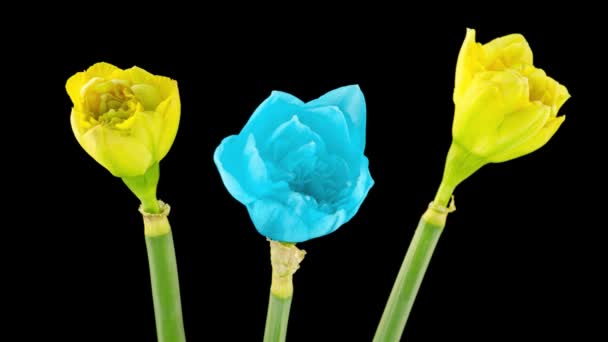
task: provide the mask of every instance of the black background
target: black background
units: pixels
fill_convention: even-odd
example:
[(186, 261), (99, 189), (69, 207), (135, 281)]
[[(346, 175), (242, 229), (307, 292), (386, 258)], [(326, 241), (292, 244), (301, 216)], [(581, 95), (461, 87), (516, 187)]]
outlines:
[(605, 178), (601, 173), (605, 152), (601, 128), (605, 114), (605, 58), (602, 22), (590, 17), (528, 15), (499, 22), (488, 16), (449, 21), (393, 12), (387, 16), (339, 16), (330, 13), (299, 17), (285, 16), (224, 20), (209, 12), (194, 21), (167, 13), (152, 22), (135, 20), (127, 26), (76, 16), (66, 30), (48, 24), (33, 28), (26, 23), (12, 29), (8, 44), (16, 44), (8, 72), (18, 71), (9, 84), (18, 107), (5, 115), (17, 125), (5, 125), (5, 189), (9, 207), (4, 278), (12, 290), (6, 296), (10, 310), (8, 329), (15, 328), (25, 341), (39, 334), (64, 341), (151, 341), (155, 340), (153, 309), (143, 231), (136, 198), (115, 178), (84, 153), (74, 138), (69, 125), (70, 102), (63, 85), (71, 75), (103, 60), (125, 69), (134, 65), (178, 80), (182, 102), (181, 124), (175, 143), (162, 163), (158, 196), (173, 206), (170, 217), (177, 251), (185, 324), (189, 341), (254, 341), (262, 339), (270, 282), (268, 242), (254, 229), (245, 208), (226, 192), (211, 156), (222, 138), (239, 131), (258, 104), (274, 90), (283, 90), (308, 101), (342, 85), (359, 84), (366, 97), (368, 117), (366, 154), (376, 183), (356, 216), (335, 233), (299, 245), (309, 253), (295, 277), (295, 291), (288, 332), (288, 341), (370, 341), (416, 224), (437, 189), (451, 138), (453, 78), (456, 58), (467, 27), (474, 27), (481, 43), (515, 31), (524, 34), (533, 49), (535, 64), (568, 88), (573, 97), (560, 110), (568, 118), (551, 141), (535, 153), (506, 163), (485, 166), (455, 191), (457, 211), (450, 216), (404, 333), (404, 341), (540, 339), (602, 340), (605, 335), (605, 216), (600, 208)]

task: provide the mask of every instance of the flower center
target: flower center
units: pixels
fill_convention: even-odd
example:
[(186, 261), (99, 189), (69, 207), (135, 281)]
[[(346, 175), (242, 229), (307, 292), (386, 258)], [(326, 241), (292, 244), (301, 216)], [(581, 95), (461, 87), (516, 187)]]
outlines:
[(299, 120), (298, 116), (294, 114), (292, 118), (275, 129), (262, 150), (266, 158), (274, 162), (268, 164), (271, 177), (274, 181), (283, 181), (287, 182), (291, 190), (302, 195), (306, 201), (314, 201), (319, 209), (329, 212), (333, 212), (346, 192), (352, 185), (350, 167), (345, 159), (328, 151), (324, 140), (308, 126), (304, 124)]
[(289, 171), (292, 176), (288, 183), (292, 190), (315, 199), (321, 209), (331, 210), (335, 204), (340, 198), (342, 193), (351, 185), (348, 179), (348, 167), (345, 161), (341, 158), (334, 156), (327, 155), (322, 158), (319, 155), (306, 162), (297, 164)]
[(138, 100), (130, 86), (130, 81), (116, 79), (108, 80), (98, 77), (94, 77), (81, 88), (81, 95), (88, 121), (94, 124), (100, 123), (109, 125), (118, 128), (126, 128), (122, 125), (137, 112), (143, 110), (143, 106)]

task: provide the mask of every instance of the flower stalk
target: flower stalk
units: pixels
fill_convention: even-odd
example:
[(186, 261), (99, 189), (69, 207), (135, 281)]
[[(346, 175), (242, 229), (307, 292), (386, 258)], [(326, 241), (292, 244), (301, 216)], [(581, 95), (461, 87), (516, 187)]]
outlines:
[(485, 164), (504, 162), (531, 153), (546, 144), (565, 120), (565, 116), (557, 116), (560, 108), (570, 96), (566, 88), (534, 66), (532, 52), (525, 38), (518, 34), (503, 36), (483, 45), (475, 42), (475, 30), (468, 29), (457, 62), (453, 97), (455, 112), (452, 130), (452, 142), (447, 157), (442, 181), (434, 200), (421, 218), (394, 285), (375, 335), (374, 342), (399, 341), (426, 270), (445, 224), (447, 214), (456, 208), (445, 208), (456, 187)]
[(286, 337), (290, 308), (293, 294), (293, 275), (297, 270), (306, 253), (305, 251), (299, 249), (293, 244), (285, 243), (269, 240), (271, 252), (272, 276), (271, 288), (266, 323), (265, 327), (264, 342), (280, 342), (285, 341)]
[(143, 215), (146, 243), (148, 254), (157, 331), (158, 342), (185, 342), (175, 254), (170, 224), (168, 220), (169, 206), (157, 200), (157, 187), (160, 173), (159, 164), (169, 151), (175, 138), (179, 124), (181, 107), (177, 82), (169, 78), (152, 74), (138, 67), (124, 70), (103, 61), (70, 77), (66, 84), (66, 90), (73, 103), (70, 119), (71, 128), (77, 141), (88, 154), (114, 176), (120, 178), (141, 202), (140, 211)]
[(373, 342), (399, 341), (408, 318), (422, 281), (446, 222), (447, 214), (455, 210), (454, 202), (452, 201), (451, 207), (447, 208), (432, 202), (420, 220), (401, 267), (385, 308), (374, 338)]
[(144, 220), (144, 229), (150, 272), (158, 342), (185, 342), (185, 335), (182, 314), (177, 266), (171, 228), (167, 217), (170, 210), (170, 206), (158, 200), (159, 213), (155, 214), (148, 213), (143, 210), (143, 204), (140, 210)]

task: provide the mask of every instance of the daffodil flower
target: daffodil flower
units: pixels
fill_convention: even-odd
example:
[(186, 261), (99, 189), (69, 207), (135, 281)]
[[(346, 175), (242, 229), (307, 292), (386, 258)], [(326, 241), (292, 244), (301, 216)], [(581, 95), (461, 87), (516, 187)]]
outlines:
[(484, 165), (507, 161), (532, 152), (546, 144), (565, 120), (565, 116), (558, 116), (558, 111), (569, 97), (567, 89), (533, 65), (533, 54), (525, 38), (517, 33), (495, 39), (485, 45), (475, 42), (475, 30), (468, 29), (457, 62), (453, 97), (455, 112), (452, 130), (452, 143), (448, 153), (442, 181), (435, 198), (421, 218), (396, 280), (374, 337), (373, 342), (396, 341), (400, 339), (419, 288), (445, 224), (448, 213), (455, 209), (453, 200), (448, 208), (448, 203), (456, 186)]
[(294, 245), (329, 234), (340, 228), (356, 214), (374, 183), (370, 173), (368, 160), (364, 153), (366, 141), (366, 103), (363, 93), (357, 84), (335, 89), (314, 100), (305, 102), (290, 94), (276, 91), (260, 104), (239, 134), (226, 137), (215, 151), (214, 160), (224, 184), (231, 195), (247, 207), (250, 216), (258, 232), (269, 239), (271, 251), (272, 279), (264, 341), (280, 342), (285, 340), (290, 307), (293, 293), (293, 276), (306, 253)]
[(448, 154), (442, 187), (436, 200), (445, 205), (455, 187), (483, 165), (507, 161), (532, 152), (546, 144), (565, 120), (565, 116), (558, 116), (558, 111), (570, 96), (567, 89), (549, 76), (543, 70), (533, 66), (533, 54), (525, 38), (519, 34), (513, 34), (495, 39), (485, 45), (475, 42), (475, 31), (469, 28), (458, 57), (453, 98), (455, 105), (455, 112), (452, 132), (453, 138), (452, 145)]
[(331, 233), (339, 228), (356, 214), (374, 183), (370, 174), (368, 160), (364, 153), (365, 144), (366, 110), (364, 95), (357, 84), (332, 90), (319, 98), (306, 103), (287, 93), (275, 91), (258, 107), (240, 133), (224, 139), (214, 154), (214, 159), (226, 188), (233, 197), (245, 205), (256, 228), (263, 235), (272, 240), (293, 243), (302, 242)]
[(177, 82), (167, 77), (153, 75), (138, 67), (123, 70), (107, 63), (97, 63), (85, 71), (76, 74), (67, 81), (66, 88), (73, 103), (71, 118), (71, 127), (78, 142), (91, 157), (117, 177), (131, 177), (144, 175), (149, 168), (163, 159), (168, 152), (176, 136), (180, 117), (180, 101)]
[[(185, 337), (182, 316), (177, 270), (171, 228), (168, 220), (169, 206), (156, 198), (156, 190), (159, 177), (159, 162), (166, 156), (176, 136), (180, 117), (180, 101), (177, 82), (169, 78), (152, 74), (138, 67), (123, 70), (107, 63), (97, 63), (85, 71), (74, 74), (66, 83), (66, 89), (73, 103), (70, 122), (77, 141), (89, 155), (116, 177), (120, 177), (141, 202), (140, 211), (143, 215), (144, 227), (152, 285), (158, 342), (185, 342)], [(114, 230), (108, 230), (111, 235)]]

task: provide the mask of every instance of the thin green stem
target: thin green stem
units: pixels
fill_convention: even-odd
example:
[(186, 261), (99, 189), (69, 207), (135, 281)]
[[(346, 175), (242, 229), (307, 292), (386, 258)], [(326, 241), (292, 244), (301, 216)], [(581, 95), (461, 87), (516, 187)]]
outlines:
[(158, 214), (161, 212), (161, 208), (159, 204), (159, 202), (156, 198), (156, 196), (152, 196), (154, 197), (146, 198), (142, 198), (141, 201), (142, 210), (147, 213), (154, 214)]
[(436, 194), (435, 198), (433, 202), (438, 205), (443, 207), (447, 207), (453, 192), (455, 188), (455, 186), (451, 184), (446, 182), (442, 182)]
[(158, 342), (185, 342), (185, 336), (182, 315), (177, 267), (172, 235), (173, 233), (169, 232), (165, 234), (156, 236), (146, 236), (146, 243), (148, 254), (154, 306)]
[(473, 153), (454, 140), (453, 140), (447, 155), (444, 171), (441, 183), (434, 200), (427, 211), (422, 216), (404, 259), (385, 308), (374, 338), (373, 342), (388, 342), (399, 341), (421, 284), (423, 278), (444, 227), (448, 212), (455, 210), (452, 199), (451, 207), (447, 208), (455, 188), (463, 181), (488, 162), (482, 157)]
[(285, 243), (269, 240), (270, 245), (272, 272), (272, 281), (264, 337), (264, 342), (284, 342), (286, 337), (290, 308), (293, 295), (293, 276), (307, 252), (299, 249), (292, 243)]
[(159, 213), (151, 214), (144, 211), (142, 206), (141, 211), (144, 218), (144, 228), (149, 264), (158, 342), (186, 342), (182, 314), (176, 257), (171, 229), (167, 218), (170, 208), (163, 201), (158, 201)]
[(159, 163), (154, 163), (143, 175), (131, 177), (123, 177), (122, 180), (128, 187), (138, 198), (141, 201), (144, 212), (152, 214), (157, 214), (161, 212), (161, 209), (158, 203), (156, 193), (158, 183), (160, 174)]
[(441, 183), (435, 197), (434, 202), (437, 205), (445, 207), (448, 205), (450, 198), (455, 189), (459, 184), (470, 176), (484, 165), (488, 163), (484, 158), (469, 151), (456, 141), (453, 141), (449, 149), (447, 156), (443, 175)]
[(431, 206), (421, 218), (403, 262), (387, 303), (373, 341), (378, 342), (387, 342), (400, 341), (401, 336), (427, 268), (444, 227), (447, 214), (447, 209), (443, 212)]
[(271, 292), (269, 302), (263, 342), (282, 342), (286, 340), (286, 336), (289, 317), (290, 308), (292, 300), (292, 296), (285, 298), (279, 297)]

